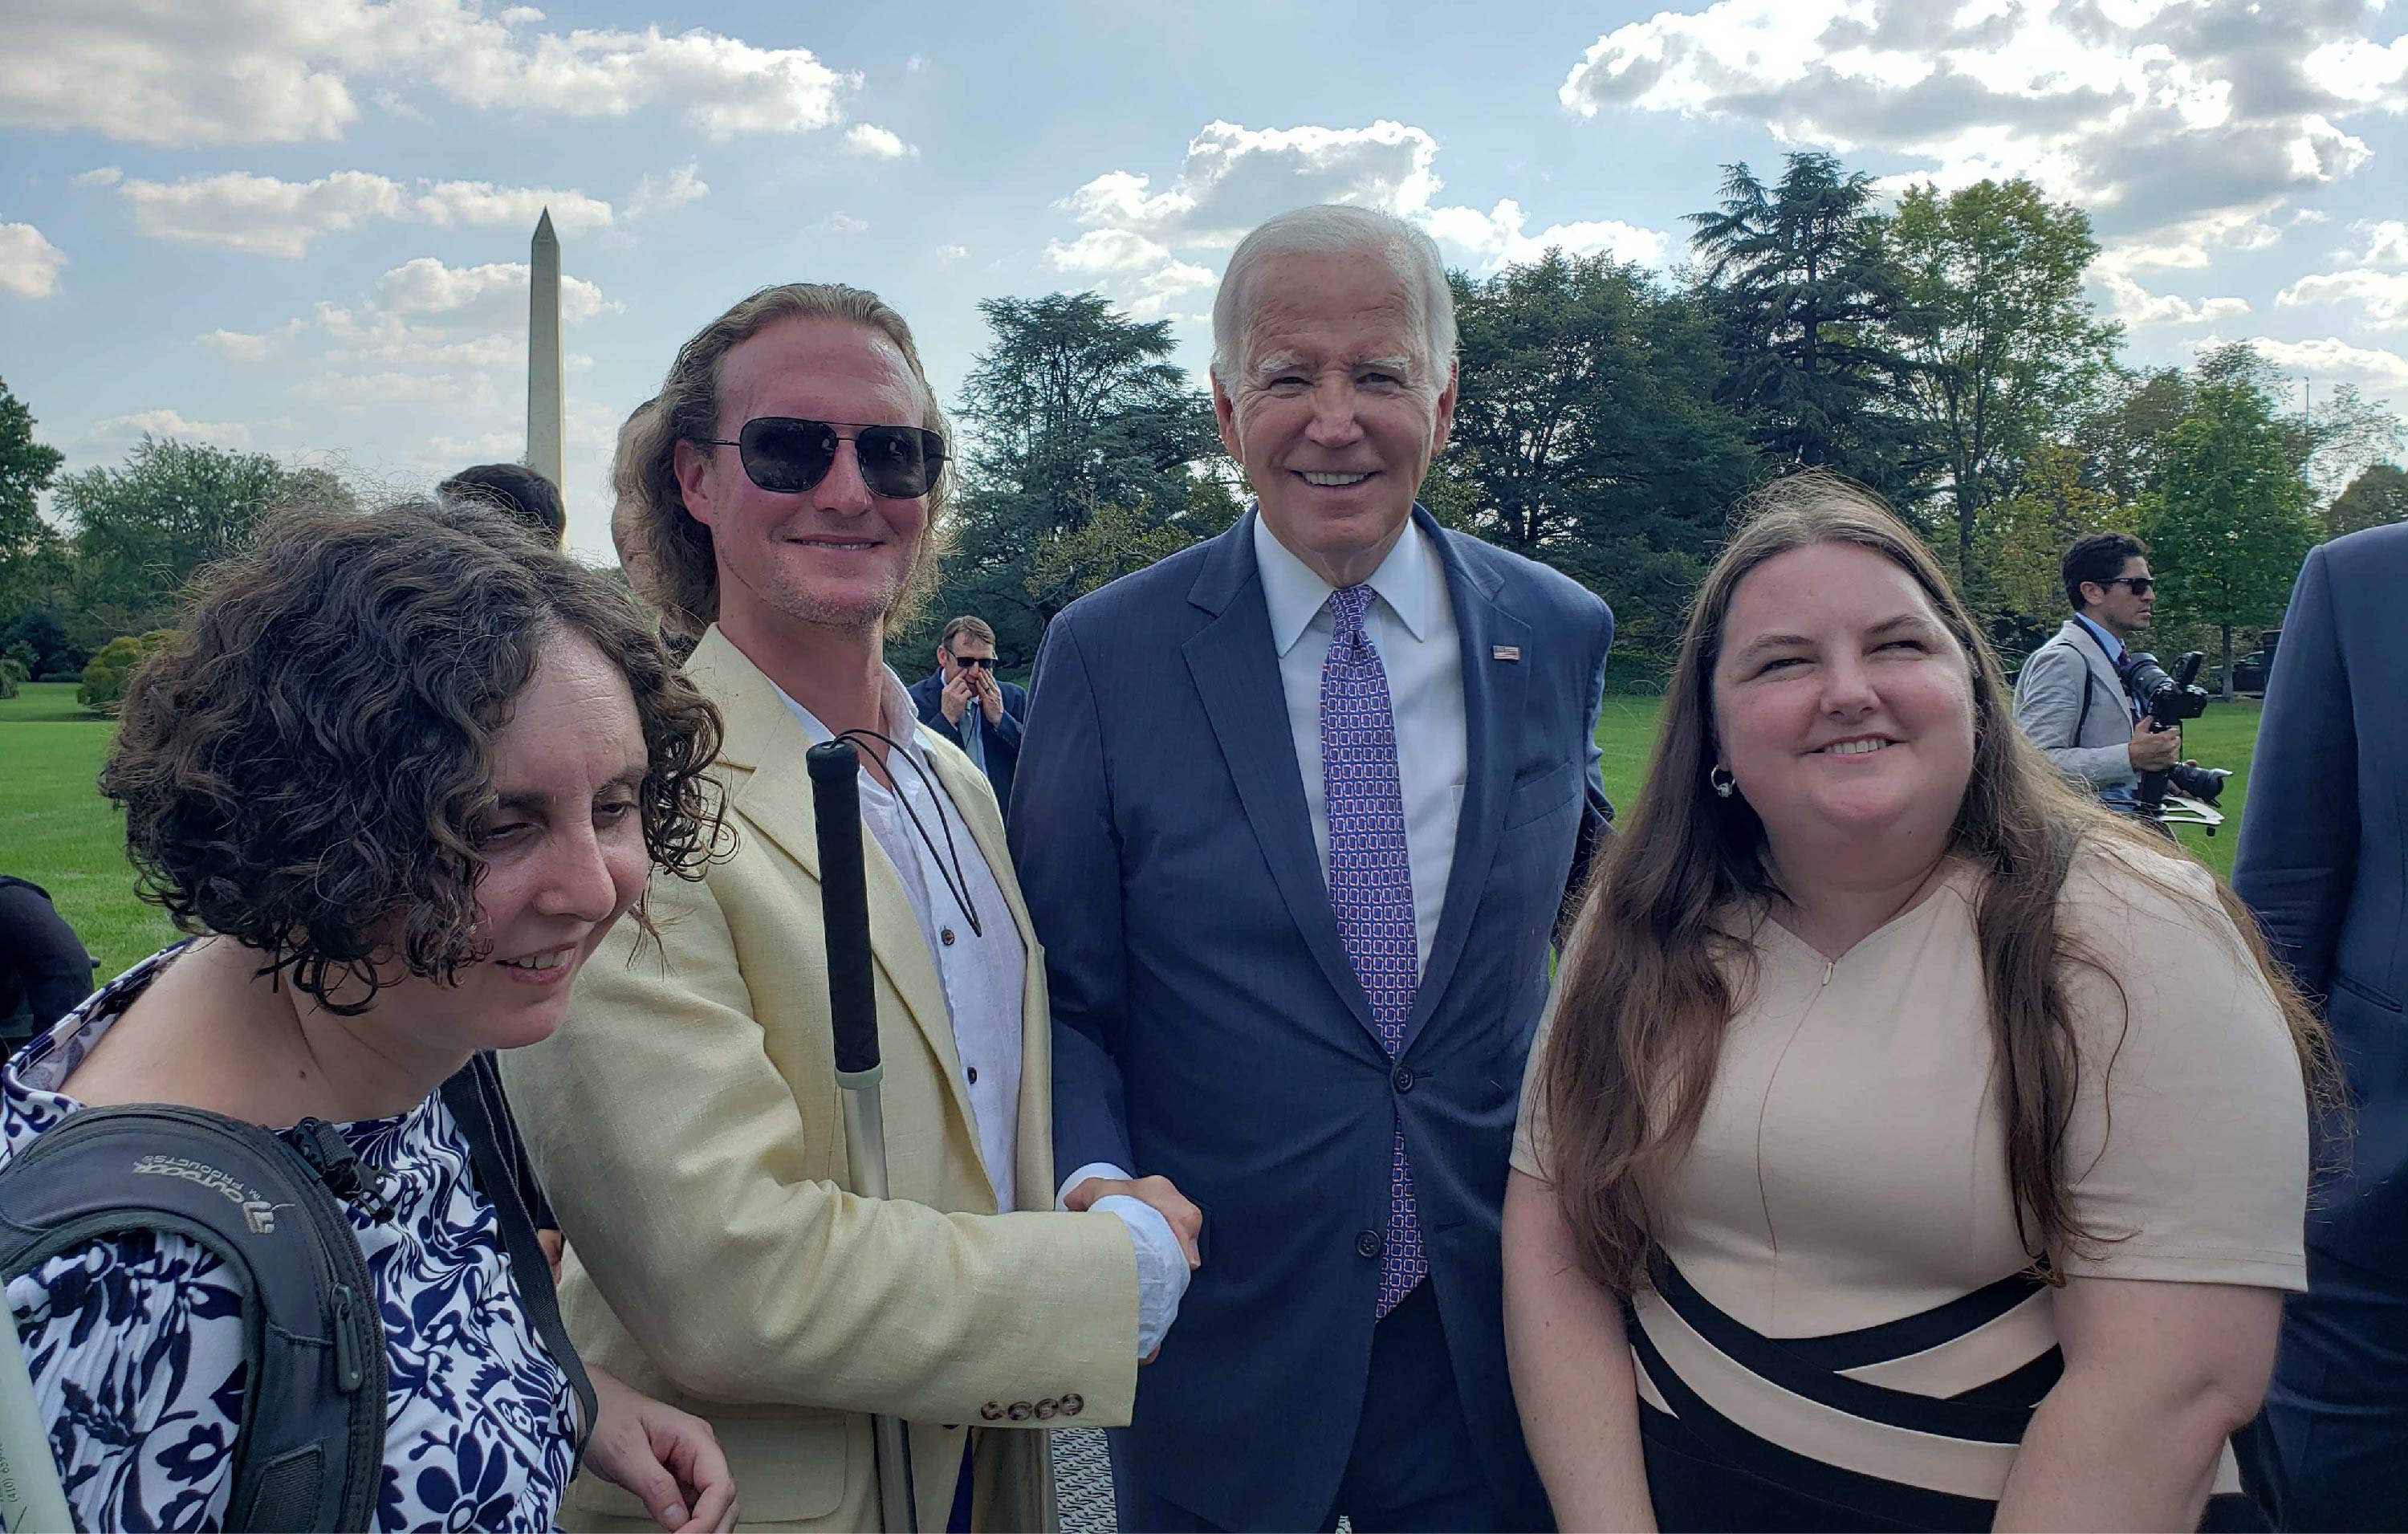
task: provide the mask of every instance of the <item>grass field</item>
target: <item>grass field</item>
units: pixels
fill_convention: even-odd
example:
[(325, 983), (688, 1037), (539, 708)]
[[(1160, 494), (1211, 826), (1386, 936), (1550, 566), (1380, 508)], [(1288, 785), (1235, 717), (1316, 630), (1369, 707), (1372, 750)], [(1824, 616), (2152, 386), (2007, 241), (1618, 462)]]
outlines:
[[(71, 683), (27, 684), (16, 699), (0, 700), (0, 870), (43, 885), (100, 962), (103, 979), (115, 974), (168, 940), (173, 932), (163, 914), (135, 898), (118, 816), (93, 787), (112, 725), (86, 715), (76, 704)], [(2195, 828), (2182, 831), (2187, 845), (2229, 877), (2259, 708), (2254, 701), (2214, 706), (2188, 729), (2187, 753), (2203, 763), (2237, 769), (2223, 799), (2229, 822), (2213, 839)], [(1660, 703), (1653, 697), (1607, 696), (1598, 731), (1605, 787), (1616, 806), (1626, 810), (1635, 801), (1653, 744)]]

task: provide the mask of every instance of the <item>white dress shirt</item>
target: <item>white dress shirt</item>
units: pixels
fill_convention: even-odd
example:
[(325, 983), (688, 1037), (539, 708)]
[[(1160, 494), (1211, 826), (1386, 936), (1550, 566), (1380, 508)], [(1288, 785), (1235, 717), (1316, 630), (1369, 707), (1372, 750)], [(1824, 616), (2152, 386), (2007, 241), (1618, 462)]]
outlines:
[[(898, 676), (885, 670), (882, 729), (921, 769), (889, 760), (899, 799), (867, 770), (858, 779), (862, 820), (905, 890), (939, 977), (985, 1167), (1001, 1212), (1017, 1209), (1016, 1157), (1027, 953), (993, 870), (953, 807), (917, 740), (918, 712)], [(1176, 1236), (1160, 1211), (1133, 1197), (1099, 1199), (1094, 1208), (1117, 1215), (1130, 1230), (1140, 1276), (1139, 1355), (1150, 1355), (1173, 1320), (1190, 1273)], [(814, 744), (833, 738), (833, 732), (781, 689), (780, 695)], [(947, 882), (964, 883), (980, 923), (975, 932)], [(947, 823), (960, 872), (945, 853)]]
[[(1384, 667), (1394, 719), (1420, 968), (1426, 968), (1442, 911), (1468, 770), (1467, 723), (1459, 638), (1440, 555), (1419, 524), (1409, 523), (1394, 548), (1368, 580), (1377, 598), (1366, 609), (1365, 626)], [(1328, 599), (1334, 588), (1275, 538), (1257, 513), (1254, 540), (1303, 791), (1320, 864), (1327, 873), (1328, 834), (1321, 747), (1321, 675), (1333, 632)]]
[[(1459, 636), (1439, 553), (1419, 525), (1411, 523), (1369, 581), (1377, 598), (1367, 609), (1365, 624), (1386, 673), (1396, 732), (1414, 908), (1419, 968), (1426, 968), (1443, 905), (1468, 771), (1467, 721)], [(1333, 631), (1327, 601), (1334, 588), (1277, 540), (1256, 515), (1253, 537), (1291, 730), (1318, 858), (1326, 879), (1328, 833), (1320, 739), (1321, 675)], [(1109, 1162), (1082, 1165), (1062, 1180), (1057, 1198), (1089, 1178), (1127, 1179), (1129, 1172)]]

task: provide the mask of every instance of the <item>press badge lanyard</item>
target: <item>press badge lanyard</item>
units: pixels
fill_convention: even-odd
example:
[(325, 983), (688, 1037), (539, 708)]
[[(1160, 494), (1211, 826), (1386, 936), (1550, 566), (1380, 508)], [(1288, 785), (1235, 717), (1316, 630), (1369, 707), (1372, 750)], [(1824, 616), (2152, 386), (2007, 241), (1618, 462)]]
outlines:
[(857, 744), (861, 740), (875, 740), (887, 747), (886, 768), (891, 781), (893, 762), (899, 757), (920, 779), (937, 808), (938, 824), (946, 842), (943, 855), (939, 855), (938, 847), (897, 784), (891, 795), (937, 864), (937, 869), (975, 937), (983, 937), (982, 925), (968, 895), (966, 870), (957, 851), (943, 807), (945, 796), (928, 774), (898, 742), (876, 730), (862, 727), (846, 730), (833, 738)]

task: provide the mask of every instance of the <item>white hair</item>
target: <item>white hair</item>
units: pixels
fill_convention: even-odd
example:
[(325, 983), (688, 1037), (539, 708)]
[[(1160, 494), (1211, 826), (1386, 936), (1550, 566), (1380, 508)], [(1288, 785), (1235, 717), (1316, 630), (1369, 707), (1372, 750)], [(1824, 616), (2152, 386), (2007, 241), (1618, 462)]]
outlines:
[(1393, 214), (1358, 207), (1325, 204), (1304, 208), (1273, 217), (1245, 236), (1230, 257), (1214, 301), (1212, 373), (1226, 387), (1238, 382), (1245, 366), (1244, 351), (1251, 324), (1254, 269), (1270, 258), (1290, 253), (1366, 253), (1379, 258), (1397, 278), (1407, 300), (1418, 363), (1413, 386), (1434, 396), (1444, 388), (1457, 341), (1451, 290), (1440, 252), (1427, 233)]

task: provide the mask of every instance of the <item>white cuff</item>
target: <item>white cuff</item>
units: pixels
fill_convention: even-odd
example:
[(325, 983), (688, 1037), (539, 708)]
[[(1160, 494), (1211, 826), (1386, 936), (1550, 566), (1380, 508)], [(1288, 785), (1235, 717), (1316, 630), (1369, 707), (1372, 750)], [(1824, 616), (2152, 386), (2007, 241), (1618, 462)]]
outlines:
[(1057, 1209), (1064, 1208), (1067, 1194), (1081, 1183), (1092, 1178), (1126, 1182), (1134, 1180), (1129, 1172), (1114, 1164), (1098, 1161), (1082, 1165), (1060, 1182), (1057, 1191)]
[(1142, 1360), (1154, 1353), (1170, 1328), (1191, 1277), (1183, 1249), (1165, 1216), (1146, 1202), (1127, 1195), (1111, 1195), (1096, 1200), (1093, 1211), (1108, 1211), (1121, 1219), (1127, 1227), (1135, 1252), (1139, 1283), (1138, 1356)]

